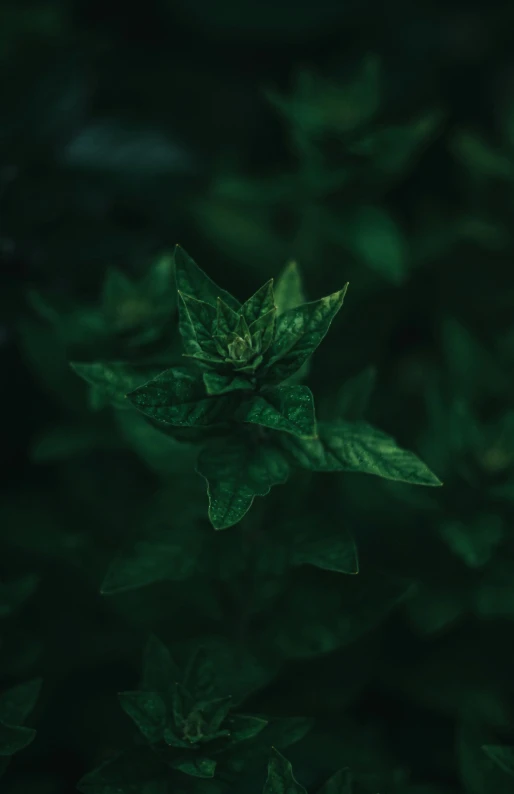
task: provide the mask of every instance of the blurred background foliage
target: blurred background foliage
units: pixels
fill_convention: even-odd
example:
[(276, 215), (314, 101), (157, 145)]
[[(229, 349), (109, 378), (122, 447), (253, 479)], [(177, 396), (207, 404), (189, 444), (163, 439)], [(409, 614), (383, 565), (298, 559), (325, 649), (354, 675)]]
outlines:
[[(66, 794), (87, 771), (130, 743), (131, 729), (115, 693), (137, 687), (142, 647), (152, 631), (181, 655), (199, 643), (207, 644), (248, 712), (312, 718), (312, 730), (287, 752), (299, 781), (315, 790), (339, 767), (352, 767), (358, 792), (389, 794), (503, 794), (514, 790), (512, 779), (482, 747), (514, 743), (514, 319), (514, 94), (513, 5), (508, 2), (336, 3), (325, 0), (148, 0), (144, 5), (108, 0), (4, 0), (0, 7), (0, 325), (2, 449), (0, 512), (0, 691), (41, 676), (44, 684), (30, 723), (38, 732), (31, 746), (14, 756), (0, 784), (7, 794)], [(69, 359), (174, 362), (180, 358), (167, 254), (178, 241), (214, 279), (242, 299), (296, 258), (312, 300), (351, 282), (344, 309), (314, 361), (309, 381), (324, 417), (365, 415), (419, 454), (445, 483), (435, 494), (364, 476), (299, 474), (286, 486), (258, 503), (242, 525), (218, 534), (208, 525), (203, 482), (193, 472), (195, 448), (154, 431), (138, 414), (111, 411), (105, 394), (90, 392), (69, 368)], [(324, 569), (323, 538), (354, 536), (360, 561), (358, 577)], [(238, 786), (256, 792), (266, 779), (263, 765)], [(320, 544), (319, 566), (305, 565), (304, 545)]]

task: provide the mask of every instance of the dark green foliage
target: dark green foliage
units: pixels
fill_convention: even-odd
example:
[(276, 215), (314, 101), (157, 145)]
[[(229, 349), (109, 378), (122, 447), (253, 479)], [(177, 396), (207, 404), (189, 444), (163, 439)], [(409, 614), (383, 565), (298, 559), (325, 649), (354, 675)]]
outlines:
[[(215, 660), (206, 648), (200, 648), (190, 657), (183, 673), (175, 664), (168, 650), (156, 637), (152, 635), (145, 650), (141, 690), (119, 693), (119, 701), (122, 709), (133, 722), (148, 749), (146, 754), (136, 746), (142, 742), (135, 741), (136, 757), (141, 754), (144, 784), (149, 786), (167, 777), (172, 780), (170, 769), (193, 778), (210, 779), (221, 769), (221, 779), (230, 771), (237, 776), (241, 771), (238, 759), (239, 743), (251, 742), (268, 728), (268, 720), (257, 716), (240, 714), (233, 711), (233, 700), (231, 696), (216, 697), (218, 684)], [(123, 764), (116, 758), (113, 763), (85, 776), (79, 785), (81, 791), (102, 791), (105, 775), (124, 774)], [(279, 733), (277, 737), (281, 744), (288, 744), (302, 737), (281, 738)], [(126, 791), (124, 778), (120, 778), (118, 784)], [(262, 744), (255, 749), (262, 749)]]
[(159, 427), (214, 430), (224, 437), (206, 445), (199, 455), (198, 471), (208, 482), (209, 516), (215, 529), (224, 529), (238, 523), (251, 507), (254, 497), (267, 495), (273, 485), (283, 484), (289, 476), (289, 463), (315, 471), (357, 471), (420, 485), (440, 485), (439, 481), (416, 456), (397, 447), (393, 439), (363, 423), (316, 423), (313, 395), (305, 384), (287, 384), (291, 377), (299, 375), (327, 333), (344, 300), (346, 288), (316, 302), (298, 304), (301, 288), (297, 266), (289, 263), (278, 282), (281, 311), (276, 306), (272, 279), (243, 304), (219, 288), (178, 245), (175, 254), (175, 272), (179, 301), (179, 328), (186, 356), (197, 366), (169, 368), (153, 377), (150, 368), (114, 363), (73, 364), (74, 371), (94, 386), (95, 394), (121, 408), (125, 399)]
[(0, 331), (2, 443), (0, 501), (0, 790), (2, 794), (152, 794), (383, 794), (514, 794), (514, 320), (514, 107), (511, 3), (381, 3), (325, 0), (159, 0), (142, 4), (70, 0), (5, 0), (0, 5)]

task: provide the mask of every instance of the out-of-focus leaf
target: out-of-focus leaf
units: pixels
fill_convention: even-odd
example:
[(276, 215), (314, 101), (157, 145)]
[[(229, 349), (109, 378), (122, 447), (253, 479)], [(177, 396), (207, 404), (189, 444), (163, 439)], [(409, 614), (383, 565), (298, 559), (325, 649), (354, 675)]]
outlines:
[(275, 284), (275, 301), (278, 315), (295, 308), (306, 302), (306, 297), (304, 292), (301, 274), (298, 264), (294, 261), (288, 262)]
[(203, 550), (202, 546), (203, 534), (191, 527), (154, 532), (130, 545), (116, 557), (109, 567), (101, 587), (102, 594), (107, 595), (140, 588), (162, 581), (183, 581), (203, 568)]
[(318, 527), (316, 532), (310, 533), (306, 536), (299, 535), (294, 544), (292, 559), (294, 565), (308, 564), (321, 569), (348, 574), (357, 574), (359, 570), (357, 551), (353, 537), (348, 530), (342, 527), (337, 527), (333, 532), (325, 532)]
[(159, 373), (159, 369), (154, 366), (125, 364), (121, 362), (105, 363), (98, 362), (92, 363), (80, 363), (76, 362), (71, 365), (74, 371), (87, 382), (106, 400), (118, 408), (125, 408), (130, 407), (125, 399), (127, 395), (141, 385), (150, 381)]
[(502, 153), (489, 146), (483, 139), (474, 133), (466, 131), (461, 131), (455, 135), (451, 141), (451, 150), (455, 157), (473, 174), (481, 177), (496, 178), (503, 180), (511, 179), (514, 172), (514, 168), (510, 159)]
[(512, 777), (514, 777), (514, 747), (510, 746), (492, 745), (485, 745), (483, 749), (487, 756), (493, 761), (505, 772)]
[(386, 211), (379, 207), (373, 206), (362, 206), (357, 211), (355, 217), (350, 219), (346, 228), (343, 221), (341, 241), (367, 266), (386, 280), (396, 285), (403, 284), (408, 274), (409, 258), (405, 240), (400, 227)]
[(461, 558), (465, 564), (472, 568), (479, 568), (485, 565), (490, 561), (502, 539), (504, 534), (501, 518), (497, 515), (491, 515), (483, 514), (466, 524), (458, 521), (445, 521), (439, 527), (439, 532), (445, 541), (455, 554)]

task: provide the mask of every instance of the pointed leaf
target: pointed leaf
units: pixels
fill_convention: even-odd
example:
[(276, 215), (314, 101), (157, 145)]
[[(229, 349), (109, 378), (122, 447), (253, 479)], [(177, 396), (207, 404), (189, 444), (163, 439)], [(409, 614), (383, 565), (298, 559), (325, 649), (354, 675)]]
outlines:
[(218, 297), (216, 304), (216, 317), (215, 334), (221, 344), (224, 342), (229, 335), (235, 333), (237, 327), (240, 319), (240, 314), (225, 303), (222, 298)]
[(22, 725), (33, 710), (35, 706), (41, 690), (42, 683), (42, 679), (34, 679), (25, 683), (13, 687), (3, 692), (0, 696), (0, 721), (8, 725)]
[(143, 687), (146, 691), (167, 692), (173, 683), (179, 679), (180, 675), (179, 669), (173, 660), (169, 650), (159, 638), (151, 634), (146, 645), (143, 657)]
[(155, 743), (162, 740), (167, 718), (167, 711), (165, 703), (160, 694), (156, 692), (140, 691), (118, 693), (121, 707), (134, 722), (140, 731), (150, 743)]
[(263, 794), (306, 794), (306, 790), (298, 783), (294, 777), (291, 763), (274, 748), (272, 748), (270, 760), (268, 766), (268, 773), (267, 780), (264, 787)]
[(212, 778), (214, 775), (216, 767), (216, 762), (208, 758), (201, 757), (199, 758), (191, 757), (174, 759), (168, 763), (175, 769), (179, 770), (185, 774), (195, 777), (202, 778)]
[(267, 382), (278, 382), (286, 379), (298, 370), (317, 348), (327, 333), (332, 321), (342, 306), (348, 284), (343, 289), (318, 301), (308, 303), (286, 312), (278, 318), (274, 343), (270, 348), (268, 352), (269, 359), (263, 370)]
[(333, 422), (318, 423), (318, 439), (308, 440), (287, 436), (281, 437), (281, 443), (290, 453), (296, 464), (313, 471), (328, 472), (341, 471), (366, 473), (392, 480), (420, 485), (433, 486), (441, 485), (440, 481), (416, 455), (399, 447), (392, 437), (364, 422), (352, 422), (337, 421)]
[(225, 375), (211, 371), (203, 373), (203, 379), (206, 389), (208, 395), (212, 396), (224, 394), (234, 391), (246, 391), (254, 389), (251, 383), (246, 377), (231, 374)]
[(188, 355), (216, 355), (216, 350), (213, 338), (216, 321), (216, 310), (209, 304), (199, 300), (179, 291), (179, 328), (185, 350)]
[(101, 362), (89, 363), (79, 363), (75, 362), (70, 365), (76, 373), (97, 390), (109, 401), (117, 407), (128, 407), (125, 398), (127, 394), (143, 384), (153, 379), (160, 372), (159, 368), (143, 365), (135, 365), (118, 362), (105, 363)]
[(263, 315), (251, 324), (249, 330), (251, 335), (253, 347), (261, 353), (265, 353), (269, 348), (274, 340), (275, 332), (276, 308), (273, 308), (272, 310)]
[(287, 432), (302, 438), (314, 438), (316, 434), (316, 423), (313, 398), (311, 391), (306, 386), (297, 385), (295, 386), (280, 386), (262, 392), (254, 396), (237, 410), (236, 417), (239, 421), (261, 425), (279, 431)]
[(295, 544), (292, 561), (294, 565), (308, 564), (321, 569), (348, 574), (357, 574), (359, 570), (357, 551), (353, 537), (348, 530), (340, 528), (335, 532), (328, 536), (313, 534), (309, 537), (305, 538), (300, 537)]
[(306, 299), (303, 287), (302, 280), (298, 264), (294, 261), (290, 261), (286, 266), (276, 283), (274, 288), (275, 302), (278, 316), (305, 303)]
[(231, 743), (243, 741), (250, 739), (257, 735), (267, 727), (268, 721), (262, 718), (246, 715), (235, 715), (228, 719), (228, 724), (230, 731), (231, 739)]
[(261, 287), (258, 291), (243, 304), (241, 311), (245, 319), (249, 326), (251, 325), (262, 317), (275, 309), (275, 305), (273, 283), (273, 279), (270, 279), (266, 284)]
[(251, 336), (249, 328), (249, 324), (245, 318), (244, 314), (240, 314), (238, 318), (238, 322), (235, 331), (235, 335), (249, 343), (251, 339)]
[(233, 404), (233, 396), (210, 397), (207, 393), (202, 379), (194, 376), (187, 370), (180, 368), (171, 368), (127, 395), (128, 400), (141, 412), (152, 419), (170, 425), (180, 427), (208, 426), (224, 421), (230, 417)]
[(0, 721), (0, 757), (8, 757), (13, 755), (31, 744), (36, 735), (36, 731), (29, 728), (7, 725)]
[(250, 508), (256, 495), (263, 496), (268, 494), (272, 486), (284, 483), (289, 475), (289, 467), (283, 455), (278, 449), (265, 444), (255, 445), (242, 439), (233, 438), (221, 441), (205, 448), (200, 455), (197, 470), (208, 482), (209, 517), (215, 529), (225, 529), (239, 522)]
[(199, 300), (210, 304), (215, 308), (218, 296), (231, 308), (238, 312), (241, 304), (229, 293), (217, 286), (197, 265), (179, 245), (177, 245), (174, 252), (175, 273), (177, 290)]
[(499, 766), (504, 772), (514, 778), (514, 747), (510, 746), (490, 745), (484, 745), (483, 749), (487, 756)]

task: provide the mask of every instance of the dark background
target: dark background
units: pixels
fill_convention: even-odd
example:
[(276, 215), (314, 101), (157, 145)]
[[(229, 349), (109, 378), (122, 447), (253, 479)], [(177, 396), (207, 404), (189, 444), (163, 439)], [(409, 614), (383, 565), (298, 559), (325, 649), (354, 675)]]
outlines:
[[(372, 571), (407, 579), (414, 588), (392, 615), (365, 633), (334, 628), (347, 601), (324, 603), (322, 593), (336, 587), (333, 574), (309, 575), (295, 586), (298, 600), (286, 640), (267, 601), (247, 642), (268, 671), (252, 704), (256, 710), (316, 717), (316, 730), (291, 752), (298, 776), (308, 787), (344, 764), (377, 776), (376, 791), (421, 794), (508, 792), (483, 765), (480, 746), (510, 737), (514, 658), (514, 568), (512, 530), (514, 488), (513, 365), (514, 8), (511, 3), (406, 3), (258, 0), (148, 0), (144, 3), (3, 1), (0, 8), (0, 345), (1, 376), (0, 585), (24, 578), (26, 593), (4, 607), (0, 638), (0, 688), (40, 674), (46, 683), (33, 720), (38, 740), (13, 761), (2, 783), (8, 793), (69, 793), (86, 771), (130, 740), (130, 728), (116, 701), (116, 692), (136, 686), (142, 644), (151, 629), (173, 645), (211, 633), (231, 633), (232, 610), (208, 608), (217, 579), (212, 571), (187, 582), (166, 582), (114, 596), (98, 593), (108, 567), (121, 544), (144, 529), (150, 511), (158, 525), (189, 520), (188, 504), (200, 505), (194, 519), (206, 531), (206, 497), (189, 459), (180, 455), (161, 478), (126, 443), (108, 409), (91, 413), (85, 387), (68, 369), (70, 357), (99, 357), (79, 312), (96, 305), (107, 268), (114, 265), (135, 278), (177, 242), (220, 284), (243, 299), (296, 257), (312, 300), (351, 282), (343, 311), (316, 356), (309, 381), (321, 413), (330, 412), (345, 379), (374, 364), (378, 380), (368, 417), (419, 454), (446, 484), (436, 495), (359, 478), (319, 475), (308, 482), (312, 520), (352, 528), (359, 548), (362, 574), (375, 606), (384, 598)], [(294, 517), (298, 483), (291, 483), (257, 507), (258, 520), (277, 535)], [(237, 558), (238, 526), (224, 532), (218, 551)], [(50, 323), (35, 306), (34, 294), (58, 307)], [(306, 592), (319, 596), (319, 612), (304, 618)], [(228, 605), (245, 587), (233, 572)], [(324, 637), (309, 641), (309, 619)]]

